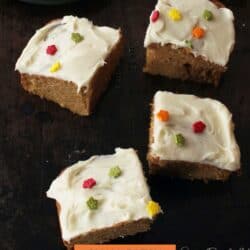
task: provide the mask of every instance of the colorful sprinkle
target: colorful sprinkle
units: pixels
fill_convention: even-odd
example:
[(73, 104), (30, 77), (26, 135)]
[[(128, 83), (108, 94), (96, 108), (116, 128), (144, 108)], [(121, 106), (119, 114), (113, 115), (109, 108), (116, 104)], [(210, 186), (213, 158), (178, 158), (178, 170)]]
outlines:
[(191, 40), (185, 40), (185, 43), (187, 47), (193, 49), (193, 45)]
[(175, 134), (174, 137), (175, 142), (177, 146), (184, 146), (185, 142), (185, 139), (182, 134)]
[(214, 17), (212, 12), (208, 10), (204, 10), (203, 14), (203, 18), (208, 21), (214, 20), (213, 19)]
[(198, 26), (196, 26), (192, 31), (193, 38), (194, 37), (200, 39), (204, 37), (205, 33), (205, 30), (202, 28)]
[(160, 15), (160, 12), (158, 10), (154, 10), (151, 15), (151, 20), (152, 22), (156, 22), (158, 19)]
[(53, 73), (57, 71), (61, 68), (61, 66), (60, 62), (57, 62), (53, 64), (50, 68), (50, 72)]
[(161, 212), (161, 209), (159, 204), (153, 201), (149, 201), (146, 208), (148, 213), (151, 218), (155, 216)]
[(54, 55), (57, 51), (57, 47), (54, 45), (49, 45), (46, 50), (46, 53), (50, 55)]
[(112, 177), (116, 178), (120, 176), (122, 173), (122, 172), (119, 166), (114, 166), (116, 167), (112, 167), (109, 172), (109, 176)]
[(206, 127), (205, 123), (201, 121), (196, 121), (198, 122), (193, 123), (192, 128), (193, 128), (193, 132), (196, 133), (202, 133)]
[(157, 118), (162, 121), (165, 122), (169, 120), (169, 112), (165, 110), (160, 110), (157, 114)]
[(98, 200), (97, 200), (92, 197), (90, 197), (87, 201), (86, 203), (89, 209), (92, 210), (96, 210), (98, 207)]
[(174, 21), (178, 21), (182, 19), (182, 17), (181, 12), (177, 9), (173, 8), (169, 10), (168, 13), (169, 18), (173, 20)]
[(71, 39), (76, 43), (82, 42), (81, 41), (85, 38), (79, 33), (72, 33), (71, 35)]
[(85, 180), (84, 181), (82, 187), (85, 188), (91, 188), (95, 186), (96, 185), (96, 181), (92, 178), (90, 178)]

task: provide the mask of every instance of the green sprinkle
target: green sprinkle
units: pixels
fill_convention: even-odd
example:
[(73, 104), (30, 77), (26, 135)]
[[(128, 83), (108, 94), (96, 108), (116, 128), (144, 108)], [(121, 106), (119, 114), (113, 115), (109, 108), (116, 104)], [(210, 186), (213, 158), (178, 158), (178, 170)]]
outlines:
[(112, 167), (109, 172), (109, 176), (112, 177), (116, 178), (120, 176), (122, 173), (122, 172), (119, 166), (114, 166), (116, 167)]
[(174, 137), (175, 142), (177, 146), (184, 146), (185, 142), (185, 139), (182, 134), (175, 134)]
[(76, 43), (77, 43), (81, 42), (84, 38), (81, 34), (77, 33), (72, 33), (71, 35), (71, 39)]
[(97, 200), (92, 197), (90, 197), (87, 201), (86, 203), (89, 209), (92, 210), (96, 210), (98, 207), (98, 200)]
[(192, 49), (193, 49), (193, 45), (191, 40), (185, 40), (185, 42), (186, 46)]
[(203, 14), (203, 18), (208, 21), (214, 20), (213, 19), (214, 17), (212, 12), (208, 10), (204, 10)]

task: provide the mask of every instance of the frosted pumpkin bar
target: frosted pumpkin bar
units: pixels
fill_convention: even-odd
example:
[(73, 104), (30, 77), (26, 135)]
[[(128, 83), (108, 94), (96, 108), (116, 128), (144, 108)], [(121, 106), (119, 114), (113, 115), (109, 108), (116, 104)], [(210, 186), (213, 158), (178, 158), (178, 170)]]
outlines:
[(234, 135), (234, 125), (232, 121), (232, 115), (224, 105), (218, 101), (208, 98), (200, 98), (194, 95), (176, 94), (165, 91), (158, 91), (154, 96), (151, 119), (150, 136), (148, 159), (151, 174), (165, 174), (189, 179), (214, 180), (227, 180), (230, 175), (240, 170), (240, 151)]
[(89, 115), (93, 110), (101, 95), (105, 90), (113, 72), (121, 56), (123, 47), (123, 39), (121, 30), (108, 27), (103, 27), (95, 26), (92, 22), (85, 18), (81, 18), (70, 16), (66, 16), (61, 19), (52, 21), (37, 31), (27, 44), (16, 64), (16, 68), (19, 72), (21, 77), (21, 83), (24, 89), (31, 93), (55, 102), (62, 107), (66, 108), (79, 115)]
[(117, 148), (114, 154), (110, 155), (94, 156), (85, 161), (81, 161), (64, 170), (52, 183), (47, 193), (48, 197), (56, 200), (58, 213), (62, 236), (65, 245), (70, 249), (77, 243), (100, 243), (128, 235), (132, 235), (149, 230), (150, 225), (157, 214), (161, 212), (161, 209), (157, 202), (152, 201), (146, 181), (143, 174), (142, 165), (134, 149), (125, 149)]
[(218, 84), (222, 75), (226, 70), (230, 55), (233, 49), (235, 42), (234, 15), (230, 9), (226, 8), (223, 4), (216, 0), (159, 0), (150, 17), (150, 23), (147, 30), (144, 43), (146, 50), (146, 63), (144, 69), (145, 72), (155, 75), (160, 75), (183, 80), (190, 80), (209, 83), (216, 85)]

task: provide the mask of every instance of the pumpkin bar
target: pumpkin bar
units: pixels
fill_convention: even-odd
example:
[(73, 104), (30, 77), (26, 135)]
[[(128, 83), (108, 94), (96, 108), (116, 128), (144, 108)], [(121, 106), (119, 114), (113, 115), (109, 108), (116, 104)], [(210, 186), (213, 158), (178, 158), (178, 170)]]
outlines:
[(227, 69), (229, 58), (235, 43), (234, 15), (231, 10), (223, 6), (223, 4), (216, 0), (159, 0), (150, 17), (150, 23), (147, 30), (144, 43), (146, 50), (146, 60), (144, 72), (155, 75), (162, 75), (171, 78), (207, 83), (218, 85), (222, 75)]
[(157, 214), (161, 212), (161, 209), (157, 202), (152, 201), (146, 181), (143, 174), (142, 165), (134, 149), (125, 149), (117, 148), (113, 155), (94, 156), (85, 161), (81, 161), (65, 169), (52, 183), (47, 193), (48, 197), (56, 200), (56, 203), (62, 236), (64, 243), (68, 249), (72, 249), (74, 244), (87, 243), (100, 243), (128, 235), (132, 235), (149, 230), (150, 225)]
[(200, 98), (194, 95), (176, 94), (165, 91), (158, 91), (154, 97), (152, 108), (149, 150), (147, 157), (151, 174), (165, 174), (171, 176), (175, 176), (187, 179), (197, 179), (206, 181), (213, 180), (219, 180), (223, 181), (227, 180), (232, 173), (239, 172), (240, 168), (240, 151), (234, 135), (234, 125), (232, 121), (232, 115), (226, 107), (218, 101), (208, 98)]
[(16, 64), (16, 68), (19, 72), (21, 77), (21, 83), (24, 89), (31, 93), (47, 99), (56, 103), (62, 107), (66, 108), (79, 115), (85, 116), (91, 114), (102, 93), (105, 91), (112, 74), (121, 56), (123, 48), (123, 37), (120, 29), (115, 29), (107, 27), (103, 27), (95, 26), (92, 22), (85, 18), (81, 18), (70, 16), (66, 16), (61, 19), (52, 21), (37, 31), (27, 44)]

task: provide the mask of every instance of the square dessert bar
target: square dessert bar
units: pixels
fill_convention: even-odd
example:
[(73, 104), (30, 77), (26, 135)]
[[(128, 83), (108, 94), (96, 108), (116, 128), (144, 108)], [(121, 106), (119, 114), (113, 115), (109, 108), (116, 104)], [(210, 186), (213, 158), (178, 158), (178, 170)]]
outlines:
[(56, 202), (62, 236), (64, 243), (69, 249), (73, 248), (74, 244), (85, 243), (100, 243), (128, 235), (132, 235), (149, 230), (150, 225), (157, 214), (161, 212), (160, 206), (151, 199), (146, 180), (143, 174), (142, 165), (134, 149), (126, 149), (116, 148), (114, 155), (94, 156), (85, 161), (81, 161), (64, 170), (52, 183), (47, 193), (47, 196), (56, 200)]
[(232, 115), (226, 107), (218, 101), (207, 98), (200, 98), (193, 95), (177, 94), (164, 91), (158, 91), (154, 97), (151, 119), (150, 136), (148, 159), (151, 174), (159, 174), (163, 173), (172, 176), (181, 177), (187, 179), (198, 179), (206, 181), (211, 180), (227, 180), (231, 174), (240, 170), (240, 151), (234, 135), (234, 125), (232, 121)]
[(55, 102), (64, 107), (79, 115), (89, 115), (92, 111), (98, 100), (106, 88), (113, 72), (121, 56), (123, 48), (123, 39), (121, 31), (112, 28), (95, 26), (87, 19), (70, 16), (66, 16), (61, 19), (52, 21), (42, 28), (37, 31), (26, 46), (16, 64), (16, 70), (20, 71), (21, 79), (21, 83), (24, 89), (31, 93)]
[(218, 85), (222, 74), (226, 71), (229, 58), (235, 43), (234, 15), (231, 10), (224, 7), (219, 1), (215, 0), (159, 0), (150, 17), (150, 23), (147, 30), (144, 45), (146, 49), (146, 63), (143, 71), (154, 75), (160, 75), (183, 80), (189, 80), (208, 83)]

